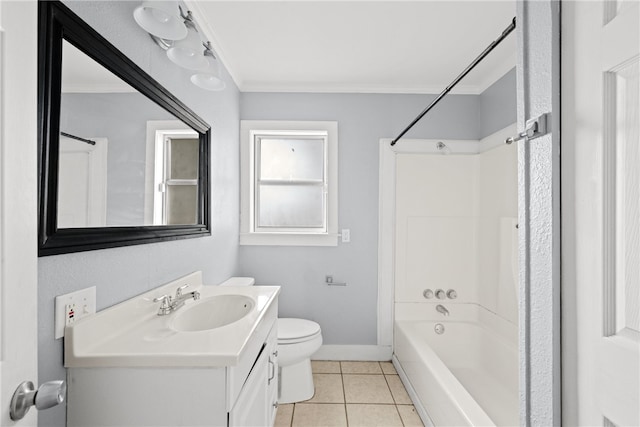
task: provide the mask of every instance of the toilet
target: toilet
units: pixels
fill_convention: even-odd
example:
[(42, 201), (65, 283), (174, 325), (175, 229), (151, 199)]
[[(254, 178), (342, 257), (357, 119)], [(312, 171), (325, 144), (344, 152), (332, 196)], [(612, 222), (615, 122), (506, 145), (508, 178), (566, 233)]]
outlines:
[[(278, 344), (277, 348), (279, 369), (279, 393), (278, 402), (282, 404), (298, 402), (310, 399), (314, 394), (314, 386), (310, 358), (322, 346), (322, 338), (320, 324), (309, 320), (296, 318), (279, 318), (277, 322), (278, 332)], [(219, 286), (251, 286), (255, 284), (255, 279), (248, 277), (232, 277)]]

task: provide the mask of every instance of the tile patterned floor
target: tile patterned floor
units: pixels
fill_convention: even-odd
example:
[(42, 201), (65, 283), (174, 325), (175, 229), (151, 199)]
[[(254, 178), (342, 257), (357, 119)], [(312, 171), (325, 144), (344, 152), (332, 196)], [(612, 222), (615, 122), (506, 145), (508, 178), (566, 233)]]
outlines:
[(332, 426), (353, 427), (424, 427), (410, 399), (391, 362), (312, 361), (312, 366), (315, 388), (315, 394), (312, 399), (294, 404), (285, 404), (279, 406), (275, 425), (277, 427), (328, 427)]

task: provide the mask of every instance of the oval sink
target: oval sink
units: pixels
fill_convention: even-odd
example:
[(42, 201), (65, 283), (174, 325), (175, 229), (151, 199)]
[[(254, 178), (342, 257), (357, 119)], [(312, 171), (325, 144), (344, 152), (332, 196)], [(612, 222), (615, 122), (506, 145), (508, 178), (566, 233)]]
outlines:
[(171, 325), (173, 329), (184, 332), (191, 331), (201, 331), (215, 329), (230, 324), (239, 320), (246, 316), (255, 306), (254, 300), (248, 296), (240, 295), (219, 295), (204, 299), (188, 307), (183, 308), (181, 312), (178, 312)]

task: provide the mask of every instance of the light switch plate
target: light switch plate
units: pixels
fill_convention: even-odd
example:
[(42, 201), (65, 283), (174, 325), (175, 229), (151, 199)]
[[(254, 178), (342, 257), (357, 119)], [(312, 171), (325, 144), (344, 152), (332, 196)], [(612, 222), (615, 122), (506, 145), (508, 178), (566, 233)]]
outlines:
[(96, 286), (63, 295), (55, 297), (55, 339), (63, 338), (65, 326), (71, 324), (85, 316), (96, 312)]

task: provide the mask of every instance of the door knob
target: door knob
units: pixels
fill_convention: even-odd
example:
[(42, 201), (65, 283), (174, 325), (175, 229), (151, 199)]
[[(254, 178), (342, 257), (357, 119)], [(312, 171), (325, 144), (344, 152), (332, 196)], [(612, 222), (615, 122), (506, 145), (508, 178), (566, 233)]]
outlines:
[(39, 410), (47, 409), (64, 402), (66, 394), (66, 382), (62, 380), (45, 382), (36, 390), (32, 381), (25, 381), (18, 386), (12, 398), (10, 405), (10, 418), (15, 421), (23, 418), (29, 410), (31, 406), (35, 406)]

